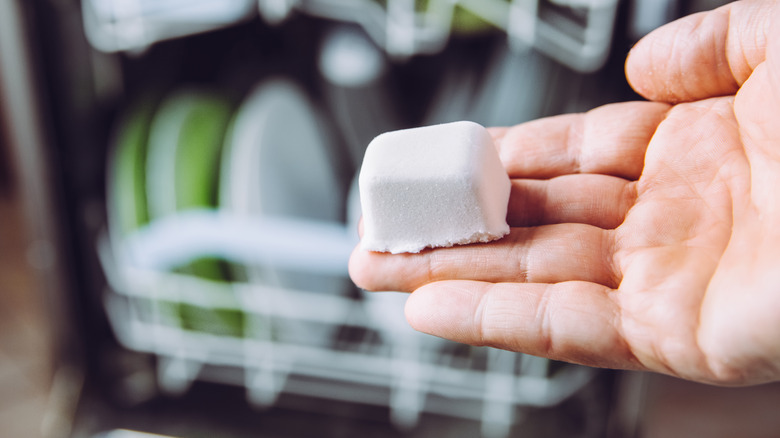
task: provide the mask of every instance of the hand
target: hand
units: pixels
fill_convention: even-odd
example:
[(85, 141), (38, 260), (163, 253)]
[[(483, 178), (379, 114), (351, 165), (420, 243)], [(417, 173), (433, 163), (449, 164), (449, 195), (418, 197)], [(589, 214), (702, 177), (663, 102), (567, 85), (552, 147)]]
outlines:
[(737, 2), (714, 11), (690, 16), (657, 30), (638, 43), (629, 56), (625, 70), (634, 89), (652, 101), (607, 105), (584, 114), (559, 116), (493, 131), (501, 158), (513, 182), (508, 218), (511, 235), (497, 242), (423, 251), (419, 254), (393, 255), (354, 250), (349, 269), (356, 284), (369, 290), (413, 291), (406, 305), (407, 320), (418, 330), (464, 343), (485, 345), (593, 366), (656, 371), (688, 379), (721, 384), (750, 384), (780, 379), (780, 2)]

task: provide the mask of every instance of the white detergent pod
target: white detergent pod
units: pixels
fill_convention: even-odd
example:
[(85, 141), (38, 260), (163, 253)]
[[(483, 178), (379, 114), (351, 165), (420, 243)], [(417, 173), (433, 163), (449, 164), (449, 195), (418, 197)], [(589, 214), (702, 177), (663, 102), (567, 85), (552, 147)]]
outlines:
[(368, 146), (359, 176), (360, 196), (363, 211), (364, 233), (361, 245), (364, 250), (396, 253), (418, 252), (427, 247), (443, 247), (499, 239), (510, 232), (506, 219), (511, 182), (501, 163), (491, 137), (485, 128), (475, 122), (462, 121), (384, 133), (375, 138)]

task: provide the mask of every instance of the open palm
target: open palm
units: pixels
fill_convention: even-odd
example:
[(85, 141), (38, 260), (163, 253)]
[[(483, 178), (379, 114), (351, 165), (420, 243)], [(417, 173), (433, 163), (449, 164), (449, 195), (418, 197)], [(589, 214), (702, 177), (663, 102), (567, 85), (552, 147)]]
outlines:
[(594, 366), (652, 370), (695, 380), (725, 384), (745, 384), (780, 379), (780, 19), (772, 29), (772, 16), (780, 18), (780, 6), (773, 2), (737, 2), (715, 11), (688, 17), (650, 34), (632, 51), (627, 64), (628, 77), (636, 90), (654, 102), (615, 103), (581, 115), (565, 115), (493, 131), (502, 161), (513, 181), (508, 217), (513, 232), (498, 242), (424, 251), (420, 254), (390, 255), (356, 250), (349, 267), (355, 283), (368, 289), (414, 291), (407, 304), (407, 319), (419, 330), (466, 343), (492, 346)]

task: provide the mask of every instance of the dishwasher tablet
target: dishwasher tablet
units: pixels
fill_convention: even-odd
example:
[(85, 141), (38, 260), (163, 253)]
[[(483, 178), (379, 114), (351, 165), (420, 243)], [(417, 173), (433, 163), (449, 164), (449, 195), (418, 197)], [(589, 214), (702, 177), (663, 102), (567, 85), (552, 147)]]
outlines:
[(361, 245), (364, 250), (395, 253), (418, 252), (427, 247), (442, 247), (479, 242), (488, 242), (502, 237), (509, 233), (506, 217), (511, 184), (490, 135), (485, 128), (475, 122), (461, 121), (449, 123), (389, 132), (377, 136), (368, 146), (359, 177), (360, 195), (363, 213), (364, 233)]

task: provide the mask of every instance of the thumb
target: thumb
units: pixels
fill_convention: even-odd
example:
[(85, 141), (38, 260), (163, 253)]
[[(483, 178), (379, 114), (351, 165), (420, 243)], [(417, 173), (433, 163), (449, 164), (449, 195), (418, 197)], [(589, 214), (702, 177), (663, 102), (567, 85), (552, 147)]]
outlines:
[(672, 103), (698, 100), (716, 96), (733, 95), (747, 79), (757, 65), (764, 61), (767, 41), (767, 32), (774, 10), (780, 9), (780, 2), (756, 0), (735, 2), (717, 9), (688, 16), (657, 29), (638, 42), (629, 54), (625, 68), (628, 81), (635, 90), (647, 99)]

